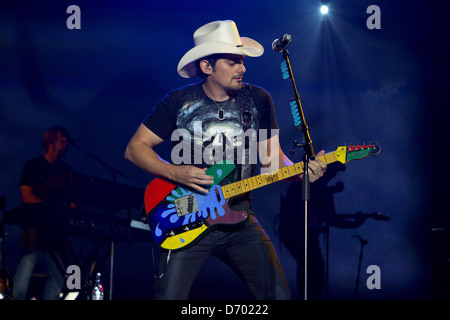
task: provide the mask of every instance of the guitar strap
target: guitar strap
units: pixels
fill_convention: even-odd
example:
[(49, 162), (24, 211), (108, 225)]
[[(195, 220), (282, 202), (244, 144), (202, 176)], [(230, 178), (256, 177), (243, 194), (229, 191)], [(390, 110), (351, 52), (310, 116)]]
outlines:
[[(241, 120), (243, 131), (244, 133), (253, 127), (257, 129), (255, 115), (253, 115), (253, 111), (255, 108), (256, 103), (253, 95), (253, 91), (251, 85), (244, 85), (242, 89), (239, 92), (236, 97), (236, 103), (241, 115)], [(251, 141), (244, 139), (244, 163), (240, 166), (241, 176), (240, 180), (242, 180), (251, 177), (252, 171), (252, 165), (250, 162), (250, 155), (249, 157), (250, 149), (250, 143), (256, 143), (256, 136), (252, 131)]]

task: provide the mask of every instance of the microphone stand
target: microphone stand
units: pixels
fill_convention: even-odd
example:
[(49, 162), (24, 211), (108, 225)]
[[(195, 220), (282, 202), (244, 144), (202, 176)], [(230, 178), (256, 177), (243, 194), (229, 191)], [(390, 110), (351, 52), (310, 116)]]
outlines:
[[(308, 127), (306, 123), (300, 99), (296, 86), (289, 58), (289, 51), (284, 47), (282, 54), (286, 63), (285, 68), (289, 77), (291, 80), (294, 92), (293, 102), (295, 102), (299, 113), (293, 113), (294, 117), (298, 121), (295, 121), (297, 130), (302, 133), (303, 143), (299, 144), (295, 139), (291, 153), (294, 154), (295, 147), (302, 147), (304, 152), (303, 158), (304, 166), (304, 172), (302, 190), (302, 198), (304, 202), (304, 299), (307, 300), (307, 278), (308, 272), (307, 272), (308, 234), (308, 202), (310, 199), (310, 186), (308, 168), (309, 160), (314, 160), (315, 154)], [(293, 110), (293, 103), (291, 103), (291, 110)]]
[(109, 170), (113, 178), (113, 181), (116, 182), (117, 180), (117, 176), (120, 175), (126, 178), (130, 178), (128, 176), (114, 168), (113, 166), (105, 162), (99, 158), (95, 155), (82, 148), (76, 144), (74, 140), (68, 140), (71, 145), (89, 156), (94, 159)]
[(353, 238), (355, 238), (360, 241), (360, 251), (358, 263), (358, 267), (357, 276), (355, 281), (354, 298), (356, 300), (358, 299), (359, 293), (360, 275), (362, 258), (363, 256), (363, 249), (366, 244), (368, 244), (368, 241), (364, 239), (358, 234), (356, 235), (354, 235)]
[[(91, 157), (101, 164), (109, 170), (113, 178), (114, 183), (118, 182), (117, 181), (117, 175), (121, 175), (126, 178), (130, 178), (128, 176), (121, 172), (116, 169), (111, 165), (102, 160), (95, 155), (82, 148), (76, 144), (74, 140), (69, 140), (69, 143), (74, 147)], [(111, 241), (110, 260), (110, 271), (109, 296), (109, 300), (112, 300), (113, 284), (113, 276), (114, 254), (114, 239), (113, 236)]]

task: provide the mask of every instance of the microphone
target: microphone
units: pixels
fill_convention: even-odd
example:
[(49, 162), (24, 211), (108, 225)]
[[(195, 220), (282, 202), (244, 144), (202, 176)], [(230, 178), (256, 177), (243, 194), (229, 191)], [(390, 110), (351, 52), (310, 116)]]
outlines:
[(282, 37), (283, 38), (275, 39), (272, 44), (272, 48), (275, 52), (279, 52), (286, 48), (290, 43), (292, 39), (292, 37), (290, 34), (286, 34)]

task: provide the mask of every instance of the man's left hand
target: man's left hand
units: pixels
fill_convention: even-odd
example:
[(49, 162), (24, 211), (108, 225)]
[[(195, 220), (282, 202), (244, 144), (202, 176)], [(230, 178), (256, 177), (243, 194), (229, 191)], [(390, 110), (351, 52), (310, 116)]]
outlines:
[(325, 150), (322, 150), (316, 154), (315, 160), (310, 160), (308, 166), (308, 172), (309, 180), (311, 183), (317, 180), (321, 177), (323, 176), (326, 171), (327, 167), (327, 164), (322, 161), (317, 159), (319, 157), (325, 154)]

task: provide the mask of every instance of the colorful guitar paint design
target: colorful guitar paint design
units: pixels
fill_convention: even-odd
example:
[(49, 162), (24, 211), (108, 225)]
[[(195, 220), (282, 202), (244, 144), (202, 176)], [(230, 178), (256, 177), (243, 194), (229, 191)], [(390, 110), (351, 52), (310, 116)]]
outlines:
[[(177, 185), (162, 178), (157, 178), (151, 181), (146, 188), (144, 198), (144, 204), (151, 233), (157, 244), (163, 248), (173, 250), (184, 249), (201, 239), (203, 235), (218, 225), (237, 224), (245, 220), (248, 214), (244, 211), (235, 211), (230, 209), (227, 204), (227, 200), (253, 190), (303, 173), (303, 161), (289, 166), (284, 167), (270, 173), (262, 174), (246, 179), (235, 182), (236, 166), (231, 163), (218, 163), (212, 166), (207, 170), (207, 174), (214, 176), (214, 185), (210, 187), (208, 194), (202, 194), (181, 185)], [(361, 159), (369, 155), (378, 155), (382, 148), (377, 144), (372, 145), (350, 146), (342, 146), (331, 152), (316, 158), (328, 164), (335, 162), (347, 163), (353, 160)]]

